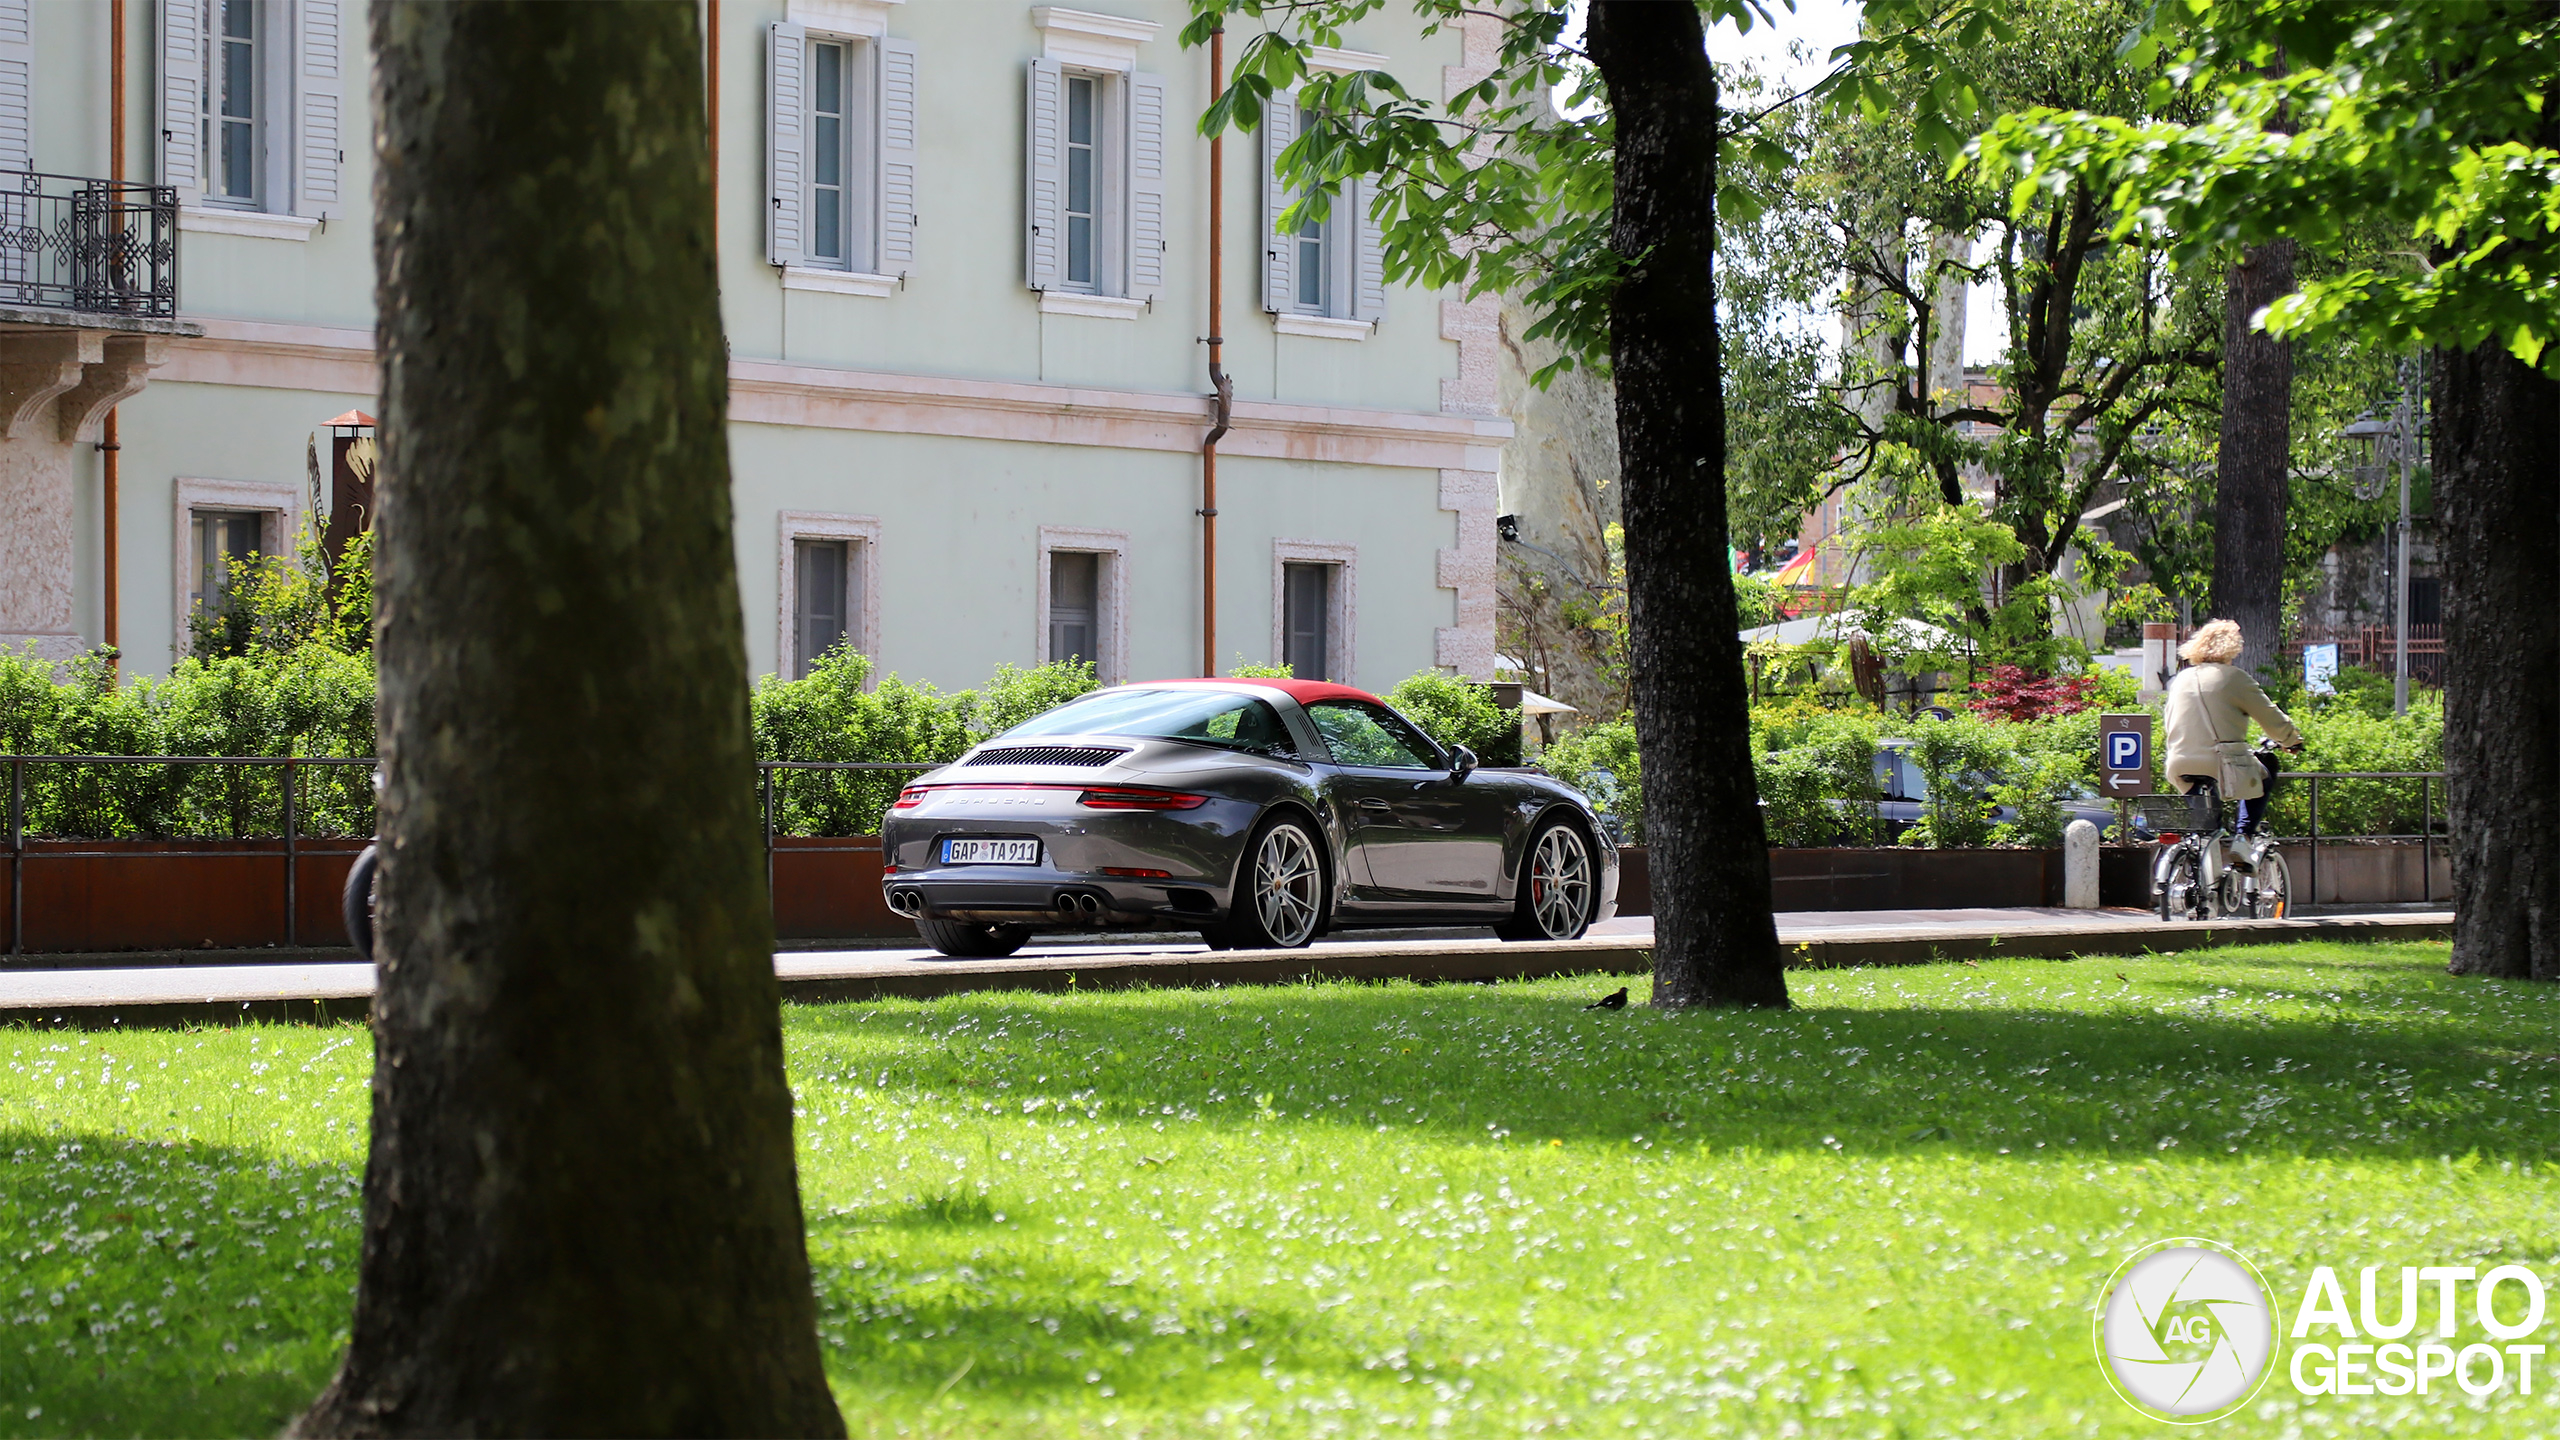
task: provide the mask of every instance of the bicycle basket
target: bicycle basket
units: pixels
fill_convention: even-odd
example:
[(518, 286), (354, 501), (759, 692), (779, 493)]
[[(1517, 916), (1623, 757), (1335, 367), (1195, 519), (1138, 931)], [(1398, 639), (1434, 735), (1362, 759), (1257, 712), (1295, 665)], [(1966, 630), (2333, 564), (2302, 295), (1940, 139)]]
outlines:
[(2218, 828), (2218, 807), (2210, 797), (2198, 793), (2181, 795), (2146, 795), (2135, 797), (2134, 805), (2141, 821), (2152, 833), (2198, 831), (2208, 831)]

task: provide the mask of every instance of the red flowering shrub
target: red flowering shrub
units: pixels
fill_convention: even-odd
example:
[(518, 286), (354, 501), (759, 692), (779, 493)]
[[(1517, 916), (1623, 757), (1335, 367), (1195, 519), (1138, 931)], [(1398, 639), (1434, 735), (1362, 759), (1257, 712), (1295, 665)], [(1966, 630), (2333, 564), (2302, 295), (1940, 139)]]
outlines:
[(2071, 715), (2088, 709), (2095, 703), (2088, 697), (2096, 682), (2093, 676), (2039, 676), (2016, 664), (1995, 665), (1987, 677), (1977, 680), (1971, 687), (1974, 694), (1967, 707), (1974, 713), (1988, 719), (2023, 722), (2049, 716)]

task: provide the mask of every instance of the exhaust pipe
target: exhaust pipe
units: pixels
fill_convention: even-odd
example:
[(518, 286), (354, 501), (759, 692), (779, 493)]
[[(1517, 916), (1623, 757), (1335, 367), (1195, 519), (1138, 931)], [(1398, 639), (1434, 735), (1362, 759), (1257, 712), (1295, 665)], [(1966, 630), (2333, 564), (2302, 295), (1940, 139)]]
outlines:
[(1087, 892), (1061, 891), (1054, 898), (1054, 908), (1067, 918), (1091, 924), (1101, 924), (1105, 911), (1105, 903), (1101, 896)]
[(925, 906), (921, 893), (911, 888), (892, 889), (887, 896), (887, 904), (894, 913), (911, 920), (923, 918)]

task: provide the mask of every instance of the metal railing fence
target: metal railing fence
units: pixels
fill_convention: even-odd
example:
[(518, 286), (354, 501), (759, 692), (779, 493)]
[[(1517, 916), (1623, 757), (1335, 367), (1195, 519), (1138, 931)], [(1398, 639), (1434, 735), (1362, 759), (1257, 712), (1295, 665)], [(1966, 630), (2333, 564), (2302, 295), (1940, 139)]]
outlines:
[[(297, 874), (303, 840), (366, 838), (374, 833), (373, 757), (269, 757), (8, 755), (7, 763), (10, 955), (24, 954), (24, 880), (30, 839), (78, 842), (217, 841), (188, 855), (230, 859), (275, 857), (274, 849), (220, 848), (219, 842), (280, 841), (287, 945), (299, 945)], [(843, 838), (873, 834), (908, 776), (940, 768), (938, 763), (759, 761), (757, 787), (769, 886), (779, 837)], [(47, 845), (44, 859), (132, 859), (151, 853), (136, 849), (65, 849)], [(866, 846), (793, 846), (795, 853), (850, 853)]]

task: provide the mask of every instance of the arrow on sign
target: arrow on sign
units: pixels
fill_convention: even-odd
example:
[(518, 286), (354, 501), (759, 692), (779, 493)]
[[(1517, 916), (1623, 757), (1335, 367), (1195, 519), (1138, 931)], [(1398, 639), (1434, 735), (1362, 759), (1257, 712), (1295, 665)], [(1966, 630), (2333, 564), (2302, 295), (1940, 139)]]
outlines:
[(2111, 772), (2104, 777), (2102, 787), (2109, 795), (2122, 795), (2142, 792), (2147, 783), (2147, 777), (2142, 775)]

